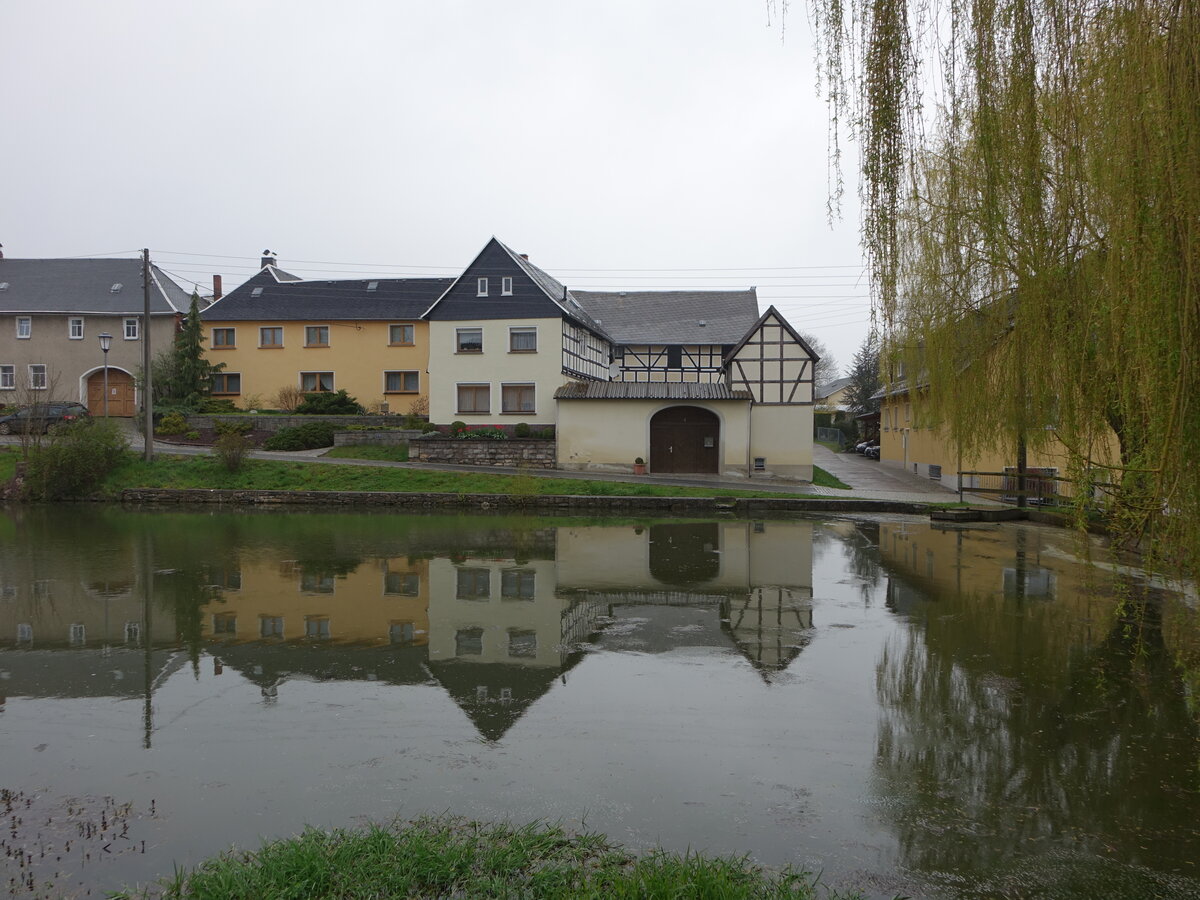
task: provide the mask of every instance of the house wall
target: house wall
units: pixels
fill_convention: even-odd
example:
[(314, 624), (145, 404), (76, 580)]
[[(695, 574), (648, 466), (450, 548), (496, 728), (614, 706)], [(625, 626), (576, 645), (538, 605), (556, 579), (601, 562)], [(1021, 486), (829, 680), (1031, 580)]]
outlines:
[[(243, 407), (257, 396), (256, 406), (275, 407), (278, 390), (286, 386), (301, 387), (301, 372), (333, 372), (335, 390), (344, 389), (368, 409), (386, 402), (391, 413), (410, 413), (413, 402), (428, 397), (429, 323), (400, 319), (388, 322), (331, 320), (306, 322), (258, 321), (205, 321), (205, 355), (209, 362), (226, 364), (221, 374), (240, 374), (241, 380), (240, 393), (214, 393), (226, 397)], [(417, 371), (418, 392), (389, 393), (385, 391), (384, 373), (390, 371)], [(413, 345), (389, 346), (389, 328), (390, 324), (413, 324)], [(328, 325), (329, 341), (327, 347), (305, 347), (305, 328), (310, 325)], [(260, 326), (283, 327), (283, 346), (279, 348), (260, 348)], [(218, 328), (235, 328), (235, 344), (233, 348), (214, 347), (213, 330)]]
[(796, 405), (776, 406), (755, 404), (751, 409), (750, 422), (750, 454), (752, 467), (754, 458), (762, 457), (765, 462), (765, 474), (811, 481), (813, 472), (813, 407), (809, 405)]
[[(134, 375), (143, 367), (142, 316), (137, 314), (107, 315), (69, 314), (63, 315), (31, 314), (31, 333), (28, 339), (17, 339), (17, 322), (24, 314), (0, 315), (0, 365), (15, 365), (16, 389), (0, 391), (0, 403), (28, 401), (33, 393), (28, 387), (28, 365), (43, 364), (47, 367), (47, 399), (88, 402), (86, 377), (104, 367), (104, 355), (99, 347), (98, 335), (107, 332), (114, 335), (108, 356), (108, 368)], [(155, 354), (172, 346), (176, 332), (176, 317), (174, 313), (151, 316), (151, 350)], [(82, 339), (70, 339), (69, 320), (73, 318), (83, 318), (84, 331)], [(124, 338), (124, 319), (138, 319), (138, 338), (130, 341)]]
[[(474, 425), (527, 423), (531, 425), (551, 425), (557, 420), (553, 392), (569, 379), (562, 374), (562, 319), (557, 317), (533, 319), (494, 319), (435, 321), (429, 322), (429, 351), (428, 370), (430, 421), (441, 424), (459, 421)], [(530, 412), (503, 413), (501, 404), (503, 384), (535, 384), (535, 410)], [(490, 408), (487, 414), (469, 414), (459, 411), (457, 386), (461, 384), (487, 384), (490, 389)], [(537, 351), (509, 351), (510, 329), (514, 327), (537, 327)], [(457, 352), (457, 331), (464, 328), (480, 328), (483, 333), (483, 352)]]
[(617, 360), (621, 368), (619, 380), (629, 382), (661, 382), (718, 383), (724, 381), (723, 354), (727, 348), (719, 344), (693, 345), (678, 345), (680, 350), (680, 366), (672, 368), (668, 364), (669, 353), (667, 345), (643, 345), (629, 344), (622, 347), (623, 354)]
[(674, 406), (695, 406), (715, 412), (721, 420), (720, 461), (722, 473), (737, 475), (746, 474), (749, 404), (745, 401), (673, 401), (624, 399), (620, 400), (559, 400), (557, 433), (558, 445), (557, 463), (560, 468), (582, 470), (589, 469), (632, 472), (635, 457), (644, 458), (653, 472), (653, 461), (650, 457), (650, 418), (659, 411)]

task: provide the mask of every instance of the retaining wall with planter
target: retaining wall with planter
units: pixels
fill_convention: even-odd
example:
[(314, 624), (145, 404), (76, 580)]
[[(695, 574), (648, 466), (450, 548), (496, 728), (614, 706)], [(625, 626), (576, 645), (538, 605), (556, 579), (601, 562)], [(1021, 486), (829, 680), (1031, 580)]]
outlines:
[(552, 440), (530, 439), (495, 440), (470, 440), (422, 438), (409, 443), (409, 461), (491, 467), (521, 467), (555, 469), (556, 442)]
[(398, 428), (404, 427), (406, 417), (398, 415), (359, 416), (351, 415), (273, 415), (221, 414), (219, 415), (190, 415), (186, 420), (190, 429), (199, 430), (213, 430), (218, 422), (232, 423), (237, 422), (249, 422), (254, 430), (263, 431), (277, 431), (284, 428), (294, 427), (314, 422), (322, 422), (338, 427), (361, 426), (365, 425)]

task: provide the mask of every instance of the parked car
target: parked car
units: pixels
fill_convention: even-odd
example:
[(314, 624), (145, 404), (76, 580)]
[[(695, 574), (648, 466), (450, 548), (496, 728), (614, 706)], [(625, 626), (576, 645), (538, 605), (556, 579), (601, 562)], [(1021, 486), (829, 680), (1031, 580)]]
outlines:
[(16, 433), (45, 433), (53, 426), (89, 417), (90, 413), (86, 406), (77, 402), (61, 402), (53, 401), (48, 403), (40, 403), (20, 408), (16, 411), (0, 418), (0, 434), (6, 435)]
[(871, 459), (880, 460), (880, 446), (878, 443), (874, 443), (869, 445), (864, 452), (864, 456)]
[(865, 454), (866, 450), (873, 442), (869, 440), (865, 440), (858, 443), (854, 448), (855, 452), (861, 454)]

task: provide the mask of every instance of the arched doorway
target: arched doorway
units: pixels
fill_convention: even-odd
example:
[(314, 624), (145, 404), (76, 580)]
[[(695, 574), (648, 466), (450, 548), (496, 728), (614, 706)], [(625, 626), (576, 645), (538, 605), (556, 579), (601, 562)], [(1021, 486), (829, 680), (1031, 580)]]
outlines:
[(716, 414), (698, 407), (678, 406), (661, 410), (652, 417), (650, 423), (650, 449), (649, 470), (653, 473), (719, 473), (720, 420)]
[[(109, 367), (108, 372), (108, 416), (113, 417), (132, 417), (135, 413), (135, 389), (133, 377), (129, 373)], [(87, 404), (89, 411), (94, 418), (104, 416), (104, 387), (105, 379), (104, 370), (100, 369), (90, 375), (87, 381)]]

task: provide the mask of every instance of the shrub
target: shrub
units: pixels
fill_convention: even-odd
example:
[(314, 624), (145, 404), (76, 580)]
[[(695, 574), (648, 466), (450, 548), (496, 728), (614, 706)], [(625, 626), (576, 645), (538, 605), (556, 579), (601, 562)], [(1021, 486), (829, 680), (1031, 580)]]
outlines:
[(156, 428), (157, 433), (164, 435), (177, 435), (186, 431), (188, 427), (185, 417), (177, 411), (173, 411), (163, 416)]
[(449, 427), (449, 436), (453, 438), (461, 438), (468, 430), (466, 423), (456, 419)]
[(228, 472), (235, 472), (239, 470), (251, 443), (245, 434), (232, 431), (221, 433), (215, 444), (215, 452)]
[(418, 396), (411, 401), (409, 408), (409, 415), (422, 418), (427, 418), (429, 413), (429, 400), (427, 396)]
[(222, 398), (218, 399), (208, 398), (202, 401), (199, 405), (199, 412), (206, 414), (234, 413), (239, 411), (236, 406), (233, 400)]
[(253, 430), (253, 423), (242, 419), (214, 421), (214, 431), (219, 436), (230, 434), (245, 435)]
[(32, 499), (56, 500), (81, 497), (92, 493), (112, 470), (122, 462), (128, 449), (128, 441), (114, 421), (101, 419), (86, 419), (72, 424), (53, 428), (47, 442), (33, 449), (29, 459), (24, 491)]
[(457, 436), (461, 439), (476, 440), (505, 440), (509, 437), (504, 431), (498, 428), (482, 427), (467, 431)]
[(260, 392), (242, 396), (242, 409), (247, 410), (257, 410), (263, 406), (263, 396)]
[(191, 430), (185, 433), (185, 438), (189, 440), (198, 440), (200, 436), (200, 432), (196, 430)]
[(292, 451), (321, 448), (333, 445), (334, 427), (327, 423), (313, 422), (298, 426), (279, 430), (264, 443), (264, 449), (280, 451)]
[(528, 438), (531, 434), (531, 428), (528, 423), (522, 422), (516, 424), (514, 428), (514, 436), (520, 438)]
[(349, 396), (344, 388), (334, 392), (318, 392), (305, 394), (305, 400), (295, 410), (296, 414), (307, 415), (361, 415), (365, 411), (355, 398)]
[(422, 432), (426, 434), (440, 432), (440, 429), (435, 425), (429, 422), (425, 422), (421, 427)]
[(276, 395), (276, 404), (278, 408), (286, 412), (294, 412), (299, 405), (304, 401), (304, 395), (297, 386), (281, 386)]

